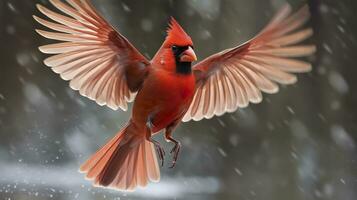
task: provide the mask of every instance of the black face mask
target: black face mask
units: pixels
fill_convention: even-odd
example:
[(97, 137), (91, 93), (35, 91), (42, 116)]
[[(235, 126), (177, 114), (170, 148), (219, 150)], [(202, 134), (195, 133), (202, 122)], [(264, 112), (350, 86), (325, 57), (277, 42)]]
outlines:
[(172, 50), (175, 58), (176, 66), (176, 72), (180, 74), (190, 74), (191, 72), (191, 62), (181, 62), (180, 59), (180, 55), (190, 47), (188, 46), (174, 46), (176, 45), (172, 46)]

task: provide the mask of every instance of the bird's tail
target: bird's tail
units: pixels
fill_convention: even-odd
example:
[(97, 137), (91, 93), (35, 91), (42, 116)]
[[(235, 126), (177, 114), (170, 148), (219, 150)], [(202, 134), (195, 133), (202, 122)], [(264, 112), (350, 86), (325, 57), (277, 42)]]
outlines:
[(94, 185), (97, 186), (108, 187), (128, 191), (133, 190), (138, 186), (146, 186), (149, 181), (157, 182), (160, 178), (160, 174), (157, 160), (154, 147), (145, 137), (145, 133), (140, 133), (133, 123), (130, 123), (121, 130), (121, 131), (85, 162), (80, 168), (80, 172), (86, 173), (86, 178), (94, 181)]

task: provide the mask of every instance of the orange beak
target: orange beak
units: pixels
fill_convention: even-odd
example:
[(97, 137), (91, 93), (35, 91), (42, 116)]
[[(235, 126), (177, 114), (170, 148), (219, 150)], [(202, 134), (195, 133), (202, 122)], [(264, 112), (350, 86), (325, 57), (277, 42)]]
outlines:
[(189, 47), (188, 49), (183, 52), (180, 56), (180, 62), (193, 62), (197, 60), (196, 54), (195, 53), (192, 48), (193, 47)]

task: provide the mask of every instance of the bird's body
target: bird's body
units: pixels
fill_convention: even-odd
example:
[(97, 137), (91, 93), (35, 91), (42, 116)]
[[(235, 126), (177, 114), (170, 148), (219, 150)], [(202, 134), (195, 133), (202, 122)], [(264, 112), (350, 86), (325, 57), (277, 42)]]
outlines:
[(155, 133), (167, 127), (175, 121), (180, 121), (186, 112), (192, 100), (195, 90), (195, 79), (192, 73), (188, 74), (178, 74), (173, 71), (166, 70), (161, 67), (156, 66), (151, 68), (149, 73), (143, 84), (143, 86), (139, 91), (134, 101), (132, 116), (132, 121), (146, 127), (147, 118), (152, 118), (153, 127), (152, 132)]
[(174, 144), (172, 166), (175, 165), (181, 145), (172, 136), (173, 130), (182, 121), (199, 120), (235, 111), (240, 107), (246, 107), (250, 102), (259, 103), (262, 99), (262, 93), (276, 93), (279, 88), (278, 84), (291, 84), (296, 82), (296, 77), (293, 73), (308, 72), (311, 68), (310, 63), (295, 59), (310, 55), (315, 51), (315, 45), (297, 45), (302, 41), (310, 37), (313, 33), (311, 28), (299, 30), (310, 17), (307, 5), (292, 15), (290, 6), (285, 6), (256, 37), (244, 44), (215, 54), (194, 65), (191, 64), (197, 59), (193, 49), (193, 42), (176, 20), (172, 19), (164, 42), (151, 61), (146, 58), (123, 36), (110, 25), (95, 9), (88, 0), (67, 0), (67, 4), (59, 0), (49, 0), (52, 4), (66, 15), (58, 14), (38, 4), (38, 9), (55, 23), (35, 16), (35, 20), (56, 32), (37, 30), (39, 34), (47, 38), (64, 42), (39, 47), (42, 52), (55, 55), (46, 59), (44, 63), (65, 80), (69, 80), (71, 89), (79, 90), (80, 94), (94, 100), (101, 105), (106, 105), (115, 110), (119, 108), (127, 110), (127, 102), (134, 100), (132, 115), (122, 130), (84, 163), (79, 170), (89, 179), (94, 180), (95, 185), (123, 190), (132, 190), (139, 186), (146, 186), (149, 181), (158, 181), (160, 177), (159, 167), (155, 151), (156, 150), (162, 166), (165, 154), (159, 143), (151, 136), (165, 129), (165, 139)]

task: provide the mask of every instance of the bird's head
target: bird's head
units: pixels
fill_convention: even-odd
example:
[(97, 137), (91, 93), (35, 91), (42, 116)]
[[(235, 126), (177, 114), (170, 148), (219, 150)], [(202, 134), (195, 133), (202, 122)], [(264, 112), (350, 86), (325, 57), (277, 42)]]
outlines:
[(169, 57), (174, 58), (176, 66), (176, 72), (181, 73), (190, 73), (191, 71), (191, 63), (197, 60), (196, 54), (195, 53), (193, 49), (193, 43), (190, 36), (186, 33), (183, 29), (173, 17), (171, 17), (168, 30), (167, 31), (167, 36), (163, 45), (163, 46), (166, 50), (166, 52), (171, 55)]

